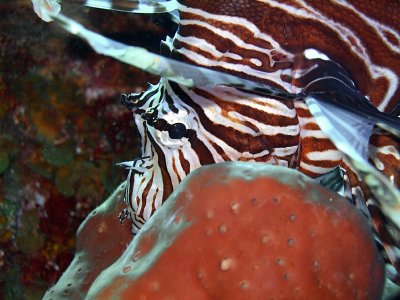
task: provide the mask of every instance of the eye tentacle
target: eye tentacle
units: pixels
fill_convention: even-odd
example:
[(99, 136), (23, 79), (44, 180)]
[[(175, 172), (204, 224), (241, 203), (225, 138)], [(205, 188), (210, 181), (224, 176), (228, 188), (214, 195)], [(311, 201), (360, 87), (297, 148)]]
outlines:
[(137, 94), (133, 94), (133, 93), (131, 94), (121, 94), (121, 104), (125, 106), (127, 109), (132, 111), (133, 110), (137, 107), (140, 100), (140, 96), (144, 93)]

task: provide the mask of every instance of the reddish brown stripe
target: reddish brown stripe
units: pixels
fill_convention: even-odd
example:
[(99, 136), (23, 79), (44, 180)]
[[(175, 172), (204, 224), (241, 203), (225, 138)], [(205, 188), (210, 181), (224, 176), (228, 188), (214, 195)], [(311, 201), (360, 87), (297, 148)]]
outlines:
[(190, 172), (190, 164), (185, 158), (181, 149), (178, 150), (180, 163), (186, 175), (188, 175)]
[(163, 152), (151, 135), (149, 134), (148, 136), (151, 143), (154, 148), (154, 149), (158, 156), (158, 166), (160, 170), (162, 175), (163, 185), (163, 194), (162, 199), (164, 200), (172, 193), (173, 189), (171, 179), (168, 173), (167, 166), (166, 167), (165, 157)]
[[(146, 186), (142, 194), (142, 203), (141, 201), (142, 206), (139, 212), (136, 213), (141, 217), (143, 217), (145, 206), (146, 208), (147, 202), (148, 199), (147, 199), (149, 191), (153, 183), (154, 175), (153, 171), (150, 180), (148, 181)], [(148, 178), (143, 178), (146, 179)]]

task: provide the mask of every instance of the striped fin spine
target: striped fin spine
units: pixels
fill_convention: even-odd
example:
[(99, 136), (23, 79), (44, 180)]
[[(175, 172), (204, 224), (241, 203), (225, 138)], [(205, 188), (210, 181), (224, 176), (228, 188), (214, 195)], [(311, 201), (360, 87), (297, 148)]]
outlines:
[(50, 11), (56, 14), (60, 12), (61, 8), (60, 3), (63, 2), (78, 4), (94, 8), (119, 11), (133, 13), (159, 13), (172, 12), (178, 8), (178, 2), (175, 0), (61, 0), (32, 0), (34, 7), (36, 13), (41, 17), (45, 11)]
[(32, 2), (35, 13), (44, 21), (49, 22), (53, 19), (49, 16), (49, 12), (56, 15), (60, 13), (61, 9), (61, 6), (57, 0), (31, 0)]
[(120, 11), (134, 13), (150, 13), (148, 14), (157, 13), (161, 13), (170, 12), (176, 10), (178, 6), (178, 2), (175, 0), (67, 0), (68, 2), (72, 2), (82, 4), (89, 7), (103, 9)]

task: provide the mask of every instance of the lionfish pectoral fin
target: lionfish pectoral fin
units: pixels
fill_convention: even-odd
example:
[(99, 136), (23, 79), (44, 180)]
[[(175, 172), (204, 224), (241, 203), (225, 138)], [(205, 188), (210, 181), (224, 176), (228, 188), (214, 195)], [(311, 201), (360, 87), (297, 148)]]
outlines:
[(304, 97), (306, 102), (317, 123), (334, 144), (343, 154), (346, 160), (354, 169), (369, 188), (376, 199), (378, 199), (380, 208), (385, 215), (400, 228), (400, 191), (381, 173), (368, 162), (368, 145), (374, 123), (364, 116), (356, 114), (332, 104), (317, 99), (312, 95)]

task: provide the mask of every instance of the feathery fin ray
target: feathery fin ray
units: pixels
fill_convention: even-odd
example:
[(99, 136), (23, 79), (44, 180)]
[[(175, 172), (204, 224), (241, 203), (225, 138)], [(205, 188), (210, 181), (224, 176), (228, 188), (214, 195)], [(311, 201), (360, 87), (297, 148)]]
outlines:
[[(195, 87), (213, 87), (219, 85), (225, 85), (251, 91), (279, 97), (289, 100), (304, 99), (312, 107), (311, 112), (316, 117), (317, 121), (339, 149), (356, 162), (362, 163), (366, 162), (368, 140), (374, 124), (386, 128), (390, 127), (395, 134), (400, 136), (400, 119), (392, 115), (380, 112), (371, 106), (357, 105), (350, 101), (332, 101), (332, 97), (324, 97), (324, 93), (318, 91), (296, 95), (265, 84), (252, 81), (228, 74), (178, 61), (152, 53), (141, 47), (129, 46), (105, 37), (87, 29), (80, 24), (61, 14), (48, 11), (49, 16), (62, 26), (66, 30), (86, 40), (96, 52), (116, 59), (150, 73), (190, 88)], [(357, 128), (357, 134), (363, 132), (361, 136), (356, 135), (354, 130), (348, 130), (349, 127), (344, 128), (343, 124), (350, 124), (353, 129)], [(370, 171), (374, 170), (374, 174), (380, 173), (368, 164)], [(334, 128), (342, 128), (341, 133)]]
[[(105, 37), (87, 29), (82, 25), (63, 15), (49, 12), (50, 16), (65, 29), (71, 33), (78, 36), (87, 41), (90, 45), (97, 53), (112, 57), (125, 63), (147, 72), (167, 79), (190, 88), (195, 87), (214, 87), (218, 85), (225, 85), (273, 96), (288, 100), (303, 99), (306, 94), (296, 95), (266, 84), (256, 82), (232, 75), (178, 61), (152, 53), (141, 47), (129, 46)], [(367, 120), (379, 126), (392, 129), (392, 132), (400, 137), (400, 119), (395, 116), (381, 112), (371, 106), (366, 107), (362, 105), (357, 105), (351, 102), (344, 102), (333, 101), (325, 97), (317, 97), (317, 102), (324, 102), (345, 111), (353, 114), (361, 114)], [(312, 94), (318, 95), (318, 92)]]
[(362, 179), (370, 188), (372, 193), (379, 202), (382, 210), (400, 229), (400, 192), (390, 181), (368, 162), (368, 151), (367, 149), (370, 135), (374, 124), (364, 117), (342, 109), (329, 103), (320, 101), (314, 96), (310, 94), (305, 100), (318, 125), (344, 155), (346, 160), (355, 168)]
[[(392, 129), (398, 136), (400, 132), (400, 119), (395, 116), (383, 113), (371, 107), (365, 107), (349, 102), (332, 101), (331, 97), (324, 97), (322, 92), (312, 92), (308, 94), (295, 95), (268, 85), (244, 79), (239, 77), (173, 60), (150, 52), (143, 48), (128, 45), (112, 40), (85, 28), (80, 24), (61, 14), (49, 12), (49, 16), (68, 31), (86, 40), (96, 52), (111, 57), (155, 75), (160, 76), (187, 87), (213, 87), (219, 85), (226, 85), (236, 87), (241, 89), (280, 97), (288, 100), (305, 99), (318, 124), (329, 137), (338, 149), (342, 151), (361, 174), (366, 182), (381, 199), (384, 211), (392, 216), (395, 223), (400, 226), (400, 215), (397, 211), (400, 207), (400, 193), (388, 180), (367, 162), (368, 141), (374, 124)], [(351, 124), (351, 126), (343, 126), (343, 124)]]

